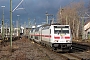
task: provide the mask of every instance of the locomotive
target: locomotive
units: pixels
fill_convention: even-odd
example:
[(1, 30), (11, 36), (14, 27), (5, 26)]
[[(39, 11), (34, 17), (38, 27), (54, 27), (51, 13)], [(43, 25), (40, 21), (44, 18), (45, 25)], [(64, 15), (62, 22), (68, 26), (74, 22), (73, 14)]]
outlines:
[(72, 39), (71, 30), (69, 25), (65, 25), (55, 24), (48, 25), (47, 23), (47, 25), (43, 25), (39, 27), (31, 29), (30, 34), (30, 39), (36, 41), (34, 42), (40, 43), (44, 45), (46, 45), (50, 47), (54, 50), (65, 51), (69, 51), (73, 48), (71, 47), (72, 45)]

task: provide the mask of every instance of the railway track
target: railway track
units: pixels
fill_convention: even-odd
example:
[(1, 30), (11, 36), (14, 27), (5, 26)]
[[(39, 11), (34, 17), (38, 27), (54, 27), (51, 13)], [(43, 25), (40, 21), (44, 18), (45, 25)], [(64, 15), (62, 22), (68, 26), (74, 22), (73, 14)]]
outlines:
[(63, 52), (65, 53), (61, 52), (58, 52), (52, 51), (52, 53), (63, 58), (65, 60), (82, 60), (83, 58), (79, 56), (75, 55), (72, 53), (67, 53)]
[(90, 46), (86, 45), (79, 44), (73, 43), (72, 46), (72, 50), (74, 50), (74, 52), (81, 52), (90, 50)]
[[(84, 52), (81, 52), (79, 51), (79, 52), (68, 53), (68, 52), (56, 52), (51, 50), (51, 49), (45, 46), (42, 46), (41, 44), (36, 43), (34, 41), (32, 41), (31, 40), (30, 41), (23, 38), (23, 39), (20, 40), (17, 40), (13, 42), (13, 45), (16, 46), (14, 47), (15, 48), (15, 51), (13, 52), (15, 55), (16, 56), (16, 53), (18, 53), (17, 55), (20, 55), (20, 53), (18, 53), (18, 50), (20, 52), (22, 51), (23, 54), (25, 51), (26, 57), (24, 58), (33, 59), (35, 60), (36, 59), (37, 60), (41, 59), (41, 60), (43, 59), (43, 60), (85, 60), (85, 59), (88, 59), (89, 60), (90, 52), (86, 52), (84, 51)], [(6, 51), (5, 49), (2, 49), (3, 51)], [(7, 45), (10, 45), (8, 44), (9, 42), (7, 42)], [(18, 48), (15, 48), (15, 47), (18, 47)], [(88, 58), (87, 55), (88, 55)], [(86, 54), (84, 55), (84, 54)], [(21, 57), (23, 57), (21, 56)], [(30, 57), (30, 56), (32, 56)], [(83, 57), (83, 56), (85, 56)], [(5, 48), (5, 47), (4, 47)], [(17, 56), (18, 57), (18, 56)], [(15, 57), (14, 58), (15, 58)]]
[[(52, 51), (53, 54), (55, 54), (56, 56), (59, 56), (62, 57), (63, 59), (65, 59), (65, 60), (87, 60), (87, 59), (90, 59), (89, 56), (90, 56), (90, 53), (88, 53), (84, 51), (88, 51), (88, 46), (87, 46), (87, 49), (86, 48), (84, 48), (85, 46), (81, 48), (77, 48), (77, 49), (73, 50), (73, 52), (72, 53), (69, 53), (69, 52), (64, 52), (64, 53), (63, 52), (56, 52), (56, 51)], [(51, 51), (49, 48), (46, 48), (47, 49)], [(76, 51), (78, 51), (77, 53)], [(84, 54), (86, 54), (84, 55)], [(45, 48), (45, 47), (44, 48)], [(89, 51), (90, 51), (90, 50)], [(80, 54), (79, 53), (80, 53)], [(86, 56), (87, 56), (87, 57)]]
[(60, 54), (64, 57), (68, 59), (66, 60), (82, 60), (82, 58), (72, 54), (68, 53), (64, 54)]
[[(72, 53), (63, 52), (51, 51), (53, 50), (48, 47), (43, 46), (39, 44), (37, 44), (43, 47), (45, 51), (45, 49), (46, 49), (50, 52), (56, 56), (61, 57), (63, 58), (61, 59), (68, 60), (82, 60), (83, 58), (79, 56), (75, 55)], [(39, 50), (46, 54), (49, 58), (50, 59), (52, 59), (49, 54), (42, 50), (42, 48), (39, 48)]]
[[(81, 54), (82, 56), (84, 51), (88, 51), (88, 50), (90, 47), (89, 46), (76, 44), (75, 46), (75, 44), (72, 46), (73, 48), (72, 52), (73, 51), (72, 53), (67, 52), (69, 53), (66, 52), (62, 53), (63, 52), (51, 51), (53, 50), (49, 48), (51, 47), (43, 46), (41, 44), (37, 44), (43, 47), (45, 49), (50, 50), (48, 51), (55, 55), (61, 57), (63, 58), (61, 59), (68, 60), (83, 60), (87, 58), (82, 57), (79, 55), (77, 55), (76, 50), (77, 52), (81, 52)], [(50, 58), (48, 59), (53, 59), (48, 56), (49, 54), (43, 51), (42, 52), (46, 53), (46, 55)], [(43, 48), (38, 48), (41, 50)]]

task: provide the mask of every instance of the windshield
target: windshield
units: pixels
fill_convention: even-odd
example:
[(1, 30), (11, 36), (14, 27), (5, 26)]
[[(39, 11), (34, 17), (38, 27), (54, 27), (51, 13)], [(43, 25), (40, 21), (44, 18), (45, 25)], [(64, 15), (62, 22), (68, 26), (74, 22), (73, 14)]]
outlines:
[(55, 25), (54, 30), (54, 34), (64, 34), (69, 33), (69, 26), (65, 27), (61, 27), (63, 26), (59, 27), (61, 26), (57, 27)]

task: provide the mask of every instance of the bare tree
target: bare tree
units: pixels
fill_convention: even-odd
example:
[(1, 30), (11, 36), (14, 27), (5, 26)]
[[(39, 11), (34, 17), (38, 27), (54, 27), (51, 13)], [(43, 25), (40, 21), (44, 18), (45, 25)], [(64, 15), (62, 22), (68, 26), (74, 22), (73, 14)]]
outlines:
[[(80, 29), (80, 14), (79, 16), (80, 12), (81, 11), (85, 8), (82, 7), (84, 7), (84, 3), (80, 1), (80, 2), (77, 3), (77, 2), (72, 3), (69, 5), (59, 10), (57, 14), (57, 21), (60, 22), (60, 23), (65, 25), (68, 24), (70, 25), (73, 37), (73, 39), (78, 39), (80, 34), (79, 35)], [(82, 14), (81, 13), (81, 15), (82, 15)]]

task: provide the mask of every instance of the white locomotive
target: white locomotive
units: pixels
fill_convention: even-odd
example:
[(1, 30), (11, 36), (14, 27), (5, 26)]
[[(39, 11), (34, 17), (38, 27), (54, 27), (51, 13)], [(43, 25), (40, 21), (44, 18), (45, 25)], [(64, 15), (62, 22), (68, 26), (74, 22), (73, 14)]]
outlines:
[(31, 30), (30, 33), (30, 38), (39, 43), (43, 43), (41, 44), (47, 45), (51, 47), (55, 50), (65, 51), (63, 50), (67, 51), (71, 50), (72, 41), (72, 37), (70, 27), (69, 25), (64, 25), (56, 24), (52, 24), (50, 25), (46, 25), (39, 27), (36, 28)]

